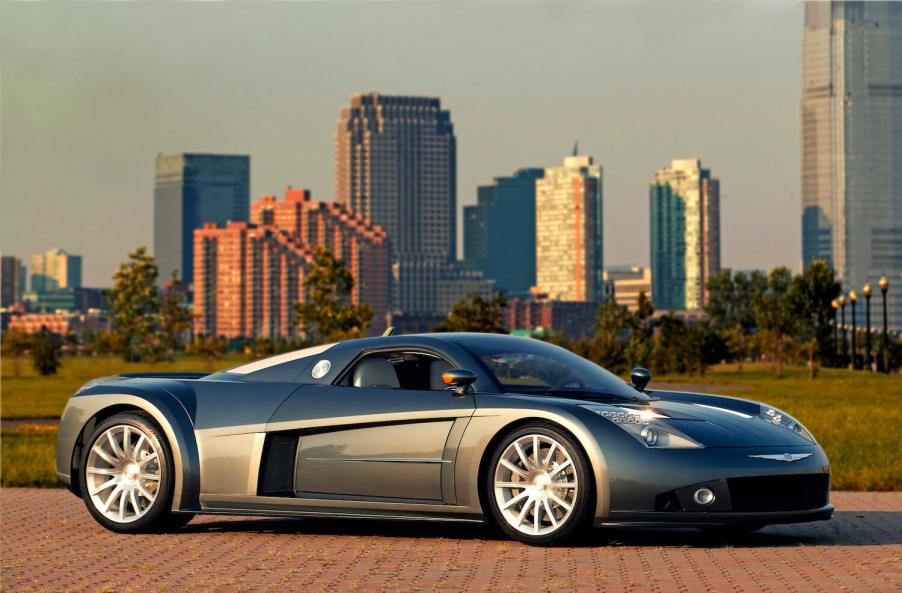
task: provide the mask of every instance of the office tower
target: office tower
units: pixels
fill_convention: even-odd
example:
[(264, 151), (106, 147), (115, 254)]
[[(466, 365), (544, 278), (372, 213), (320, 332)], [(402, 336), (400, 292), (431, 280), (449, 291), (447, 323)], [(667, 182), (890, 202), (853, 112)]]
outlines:
[(180, 277), (189, 287), (193, 282), (193, 231), (208, 223), (223, 224), (230, 221), (247, 221), (249, 212), (249, 178), (250, 160), (248, 156), (201, 154), (157, 155), (154, 197), (154, 252), (160, 272), (159, 281), (161, 285), (168, 280), (173, 269), (178, 269)]
[(677, 159), (668, 167), (658, 170), (650, 186), (650, 230), (652, 291), (657, 309), (700, 309), (705, 305), (707, 280), (720, 270), (720, 240), (719, 181), (711, 176), (710, 170), (702, 168), (700, 159)]
[(564, 159), (563, 165), (546, 168), (543, 178), (536, 179), (536, 282), (533, 292), (547, 295), (549, 299), (571, 301), (599, 301), (602, 295), (603, 254), (602, 250), (603, 208), (602, 168), (588, 156), (569, 156)]
[(305, 300), (304, 278), (313, 260), (313, 249), (318, 246), (326, 247), (350, 269), (355, 281), (351, 302), (369, 304), (374, 312), (368, 334), (380, 334), (385, 328), (390, 292), (389, 244), (386, 233), (340, 204), (310, 201), (310, 191), (287, 188), (283, 202), (267, 195), (253, 204), (253, 223), (230, 223), (221, 228), (211, 223), (194, 232), (195, 282), (195, 332), (226, 337), (247, 337), (288, 338), (298, 336), (293, 310), (294, 304)]
[(11, 307), (21, 303), (25, 287), (26, 269), (19, 258), (12, 256), (1, 256), (0, 261), (0, 284), (2, 284), (2, 290), (0, 290), (0, 306), (4, 307)]
[[(807, 266), (815, 257), (829, 261), (846, 290), (859, 289), (869, 280), (875, 285), (882, 273), (897, 280), (902, 274), (902, 2), (806, 2), (803, 47), (802, 149), (802, 234), (803, 262)], [(890, 325), (902, 328), (902, 290), (888, 291)]]
[(44, 253), (32, 255), (31, 276), (31, 291), (37, 293), (46, 293), (82, 287), (82, 257), (78, 255), (72, 255), (61, 249), (55, 248)]
[(604, 278), (606, 294), (610, 295), (618, 305), (625, 307), (631, 311), (637, 311), (640, 294), (644, 293), (648, 300), (652, 301), (652, 277), (650, 268), (637, 266), (610, 266), (604, 272)]
[(510, 177), (496, 177), (493, 184), (479, 187), (477, 191), (478, 204), (464, 207), (464, 259), (467, 265), (482, 272), (485, 277), (494, 280), (496, 288), (509, 294), (526, 294), (536, 283), (536, 180), (544, 176), (544, 168), (525, 168), (517, 171)]
[(393, 307), (407, 313), (435, 313), (437, 306), (437, 282), (456, 255), (456, 141), (449, 111), (443, 110), (439, 98), (382, 95), (369, 93), (353, 95), (349, 106), (342, 108), (337, 130), (335, 171), (336, 199), (388, 233), (391, 244), (396, 296)]

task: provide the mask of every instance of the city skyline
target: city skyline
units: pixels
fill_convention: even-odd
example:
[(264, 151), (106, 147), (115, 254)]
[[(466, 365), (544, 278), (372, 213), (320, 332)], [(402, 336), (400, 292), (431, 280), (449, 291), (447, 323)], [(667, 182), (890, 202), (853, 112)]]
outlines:
[[(570, 7), (553, 16), (537, 5), (515, 12), (490, 4), (478, 21), (458, 7), (421, 6), (407, 13), (442, 23), (417, 31), (392, 18), (390, 4), (374, 15), (388, 40), (410, 32), (407, 44), (382, 43), (361, 29), (372, 6), (351, 17), (345, 7), (285, 6), (251, 12), (239, 6), (218, 5), (210, 8), (129, 6), (114, 14), (99, 7), (2, 6), (2, 148), (3, 252), (21, 256), (57, 245), (85, 256), (85, 284), (107, 285), (117, 264), (138, 244), (152, 245), (152, 157), (158, 153), (189, 151), (249, 154), (253, 160), (251, 198), (274, 192), (288, 182), (312, 189), (320, 199), (332, 199), (335, 113), (353, 93), (369, 91), (437, 96), (453, 114), (458, 142), (457, 211), (476, 202), (476, 188), (519, 168), (555, 164), (576, 140), (606, 168), (606, 262), (648, 265), (646, 184), (650, 171), (677, 155), (699, 155), (728, 182), (724, 198), (724, 267), (740, 268), (797, 267), (801, 257), (798, 221), (799, 113), (802, 10), (796, 6), (767, 3), (729, 8), (699, 5), (700, 23), (665, 5), (651, 23), (640, 6), (615, 5)], [(302, 18), (291, 22), (292, 35), (279, 33), (288, 14), (344, 23), (370, 50), (355, 63), (337, 41), (325, 39)], [(499, 23), (510, 21), (510, 35), (523, 31), (532, 18), (541, 18), (548, 39), (532, 49), (513, 39), (508, 40), (523, 57), (513, 61), (493, 48)], [(576, 96), (563, 93), (573, 75), (596, 61), (598, 76)], [(590, 24), (599, 31), (591, 56), (580, 54), (572, 28)], [(189, 32), (202, 19), (213, 18), (223, 30), (201, 48)], [(759, 250), (754, 227), (772, 219), (777, 240)], [(682, 21), (711, 35), (697, 44), (669, 29)], [(269, 32), (252, 36), (267, 41), (237, 51), (228, 40), (263, 28)], [(699, 62), (699, 79), (674, 72), (681, 58)], [(567, 63), (538, 88), (529, 81), (566, 57)], [(765, 32), (776, 41), (753, 56), (745, 47)], [(697, 83), (714, 75), (722, 82), (699, 97)], [(752, 162), (773, 166), (767, 180), (759, 179)], [(740, 32), (728, 27), (739, 11), (749, 24)], [(722, 43), (721, 57), (713, 62), (706, 44)], [(652, 89), (666, 83), (672, 91), (665, 102)], [(172, 27), (135, 26), (146, 19), (171, 23)], [(289, 70), (300, 83), (277, 84)], [(621, 40), (632, 50), (612, 55)], [(472, 49), (460, 46), (458, 35), (470, 38)], [(100, 100), (105, 94), (118, 98), (111, 106)], [(22, 232), (41, 227), (42, 235)]]

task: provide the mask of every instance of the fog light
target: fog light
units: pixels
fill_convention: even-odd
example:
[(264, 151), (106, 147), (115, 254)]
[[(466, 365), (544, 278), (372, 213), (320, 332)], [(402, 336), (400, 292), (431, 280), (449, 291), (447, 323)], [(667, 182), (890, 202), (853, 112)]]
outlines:
[(714, 502), (715, 498), (715, 493), (711, 489), (707, 488), (701, 488), (696, 490), (693, 496), (694, 501), (698, 504), (704, 506), (708, 505)]
[(649, 426), (645, 426), (640, 430), (640, 435), (648, 446), (654, 446), (658, 440), (658, 436), (657, 431), (653, 428)]

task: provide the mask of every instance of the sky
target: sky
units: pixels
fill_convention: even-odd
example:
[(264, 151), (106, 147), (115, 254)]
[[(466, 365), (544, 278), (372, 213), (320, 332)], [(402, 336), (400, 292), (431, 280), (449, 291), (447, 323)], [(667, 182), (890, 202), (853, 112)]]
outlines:
[(656, 170), (675, 158), (698, 157), (721, 182), (722, 261), (725, 268), (752, 269), (800, 265), (800, 123), (802, 3), (786, 0), (712, 1), (622, 0), (610, 2), (533, 2), (13, 3), (0, 3), (0, 251), (22, 257), (57, 246), (82, 256), (86, 286), (108, 286), (117, 265), (138, 245), (152, 246), (154, 160), (158, 153), (204, 152), (251, 155), (251, 198), (281, 192), (286, 185), (311, 188), (314, 199), (333, 199), (335, 130), (340, 109), (357, 92), (438, 96), (452, 115), (458, 146), (458, 207), (475, 202), (476, 188), (521, 167), (557, 165), (576, 142), (604, 168), (605, 265), (649, 264), (648, 185)]

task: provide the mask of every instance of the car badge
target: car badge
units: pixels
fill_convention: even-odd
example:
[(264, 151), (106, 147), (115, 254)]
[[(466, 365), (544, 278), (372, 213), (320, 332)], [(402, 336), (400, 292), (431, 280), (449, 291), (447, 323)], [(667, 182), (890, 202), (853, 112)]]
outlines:
[(792, 462), (810, 457), (813, 453), (787, 453), (775, 454), (748, 455), (751, 458), (757, 458), (777, 461)]

